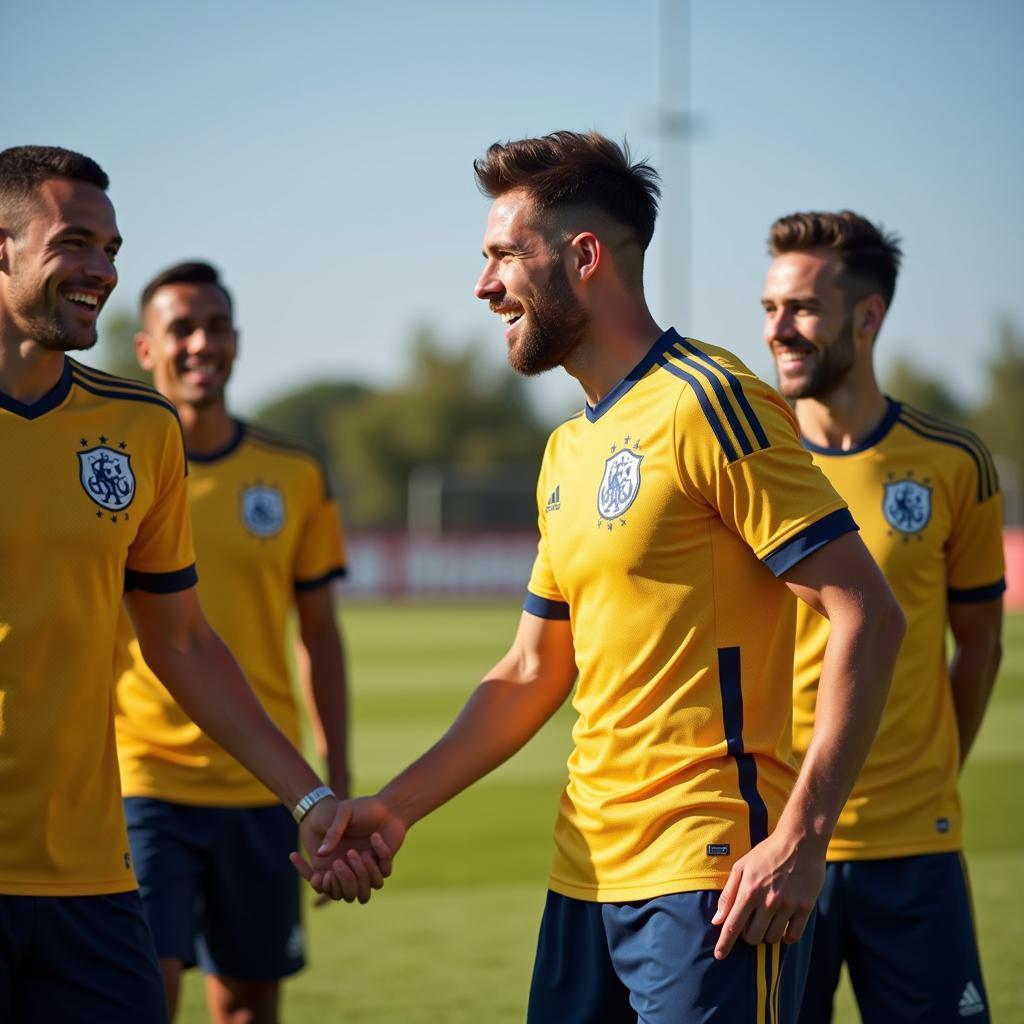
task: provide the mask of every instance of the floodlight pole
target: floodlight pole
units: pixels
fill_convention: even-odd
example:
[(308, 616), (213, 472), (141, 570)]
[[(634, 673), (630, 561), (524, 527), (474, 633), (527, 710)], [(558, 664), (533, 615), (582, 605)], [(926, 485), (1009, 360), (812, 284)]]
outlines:
[(690, 104), (689, 0), (659, 0), (658, 15), (658, 70), (659, 104), (655, 129), (661, 142), (661, 169), (664, 193), (662, 199), (660, 226), (662, 265), (662, 286), (661, 315), (685, 334), (692, 320), (691, 219), (691, 179), (690, 142), (694, 127)]

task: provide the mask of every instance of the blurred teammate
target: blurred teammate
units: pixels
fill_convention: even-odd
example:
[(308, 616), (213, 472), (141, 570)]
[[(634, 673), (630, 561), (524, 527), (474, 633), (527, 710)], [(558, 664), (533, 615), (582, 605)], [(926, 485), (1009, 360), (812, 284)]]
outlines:
[[(477, 182), (493, 200), (484, 239), (485, 265), (475, 293), (503, 319), (511, 366), (529, 376), (560, 365), (583, 387), (587, 405), (549, 438), (537, 490), (541, 540), (516, 638), (441, 741), (375, 796), (354, 802), (351, 837), (379, 827), (395, 848), (406, 828), (515, 753), (566, 699), (577, 677), (575, 743), (555, 828), (556, 851), (533, 977), (528, 1020), (540, 1022), (750, 1022), (793, 1018), (793, 992), (779, 988), (783, 943), (799, 938), (822, 882), (827, 839), (874, 734), (902, 630), (901, 615), (842, 501), (812, 465), (784, 402), (728, 352), (658, 327), (645, 303), (641, 270), (656, 217), (657, 173), (600, 134), (562, 133), (495, 146), (476, 165)], [(790, 758), (793, 591), (814, 604), (834, 623), (821, 719), (799, 780)]]
[[(196, 596), (184, 450), (175, 409), (151, 388), (87, 368), (66, 354), (95, 344), (97, 316), (118, 281), (114, 263), (121, 241), (103, 169), (84, 156), (60, 148), (31, 146), (0, 151), (0, 562), (0, 979), (0, 1019), (7, 1024), (147, 1024), (167, 1019), (163, 987), (136, 887), (120, 795), (113, 725), (113, 655), (118, 614), (124, 597), (147, 659), (193, 718), (244, 763), (288, 806), (297, 808), (306, 847), (316, 850), (338, 804), (263, 711), (230, 654), (206, 622)], [(348, 897), (368, 895), (368, 868), (349, 880)]]
[[(855, 213), (797, 213), (774, 222), (770, 235), (771, 264), (764, 289), (765, 337), (775, 357), (781, 392), (793, 401), (806, 448), (849, 504), (869, 547), (897, 596), (909, 623), (878, 737), (839, 821), (828, 851), (827, 878), (819, 906), (802, 1020), (810, 1024), (829, 1021), (841, 964), (846, 960), (864, 1020), (893, 1022), (987, 1021), (988, 1015), (962, 861), (961, 813), (956, 778), (980, 725), (1000, 660), (1003, 578), (1000, 495), (993, 460), (976, 436), (881, 394), (873, 370), (874, 343), (892, 298), (901, 257), (898, 242)], [(810, 749), (830, 624), (805, 605), (798, 608), (794, 742), (799, 757)], [(945, 647), (947, 623), (955, 638), (952, 657), (947, 665)]]
[[(200, 578), (199, 596), (213, 626), (233, 651), (267, 712), (294, 744), (299, 742), (298, 714), (285, 650), (289, 613), (297, 609), (301, 641), (299, 663), (312, 723), (329, 767), (328, 781), (336, 793), (347, 795), (345, 668), (330, 583), (345, 572), (339, 513), (317, 460), (303, 449), (229, 415), (224, 392), (238, 347), (232, 300), (213, 266), (193, 261), (168, 268), (145, 287), (141, 302), (142, 330), (135, 341), (140, 365), (153, 373), (155, 387), (179, 410), (189, 462), (188, 492)], [(193, 724), (147, 667), (124, 618), (119, 653), (130, 663), (117, 686), (117, 740), (129, 833), (146, 916), (152, 930), (173, 1017), (182, 967), (199, 962), (206, 972), (209, 1009), (216, 1024), (241, 1018), (253, 1024), (276, 1024), (280, 979), (302, 968), (303, 947), (297, 878), (288, 860), (296, 840), (295, 822), (269, 791)]]

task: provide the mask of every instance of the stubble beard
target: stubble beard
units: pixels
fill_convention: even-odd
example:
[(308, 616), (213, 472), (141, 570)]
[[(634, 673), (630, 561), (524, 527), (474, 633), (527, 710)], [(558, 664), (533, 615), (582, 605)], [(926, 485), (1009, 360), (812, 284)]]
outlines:
[(551, 281), (544, 293), (537, 292), (530, 301), (523, 301), (525, 325), (521, 337), (510, 346), (507, 358), (512, 369), (524, 376), (535, 376), (564, 364), (584, 339), (590, 324), (590, 317), (576, 298), (567, 282), (561, 275), (561, 268), (555, 267)]
[(832, 343), (818, 350), (818, 363), (805, 381), (788, 385), (779, 377), (780, 392), (789, 400), (812, 399), (822, 399), (833, 393), (848, 376), (854, 364), (853, 321), (849, 320), (843, 324), (840, 331)]
[(11, 284), (10, 302), (12, 320), (21, 335), (48, 350), (57, 352), (82, 351), (92, 348), (98, 340), (98, 333), (95, 325), (86, 333), (76, 331), (66, 323), (57, 310), (45, 310), (45, 292), (36, 291), (15, 278)]

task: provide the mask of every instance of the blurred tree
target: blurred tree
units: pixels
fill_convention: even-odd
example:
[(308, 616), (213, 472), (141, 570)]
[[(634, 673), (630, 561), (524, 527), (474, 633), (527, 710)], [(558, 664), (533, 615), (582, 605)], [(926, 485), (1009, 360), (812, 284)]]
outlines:
[(336, 415), (343, 414), (370, 394), (370, 389), (360, 383), (344, 381), (311, 384), (299, 388), (258, 408), (252, 418), (267, 427), (307, 444), (329, 466), (332, 460), (331, 441), (331, 426)]
[(954, 423), (966, 424), (970, 416), (969, 412), (952, 393), (942, 379), (919, 370), (915, 364), (899, 355), (893, 362), (883, 382), (883, 391), (897, 399), (931, 414)]
[[(408, 477), (415, 467), (423, 464), (495, 467), (527, 463), (537, 468), (548, 431), (537, 423), (526, 398), (521, 380), (506, 372), (487, 371), (480, 349), (472, 344), (455, 353), (443, 346), (433, 329), (421, 326), (413, 337), (409, 375), (404, 384), (394, 390), (367, 395), (360, 401), (333, 413), (329, 447), (346, 509), (346, 521), (357, 527), (398, 527), (406, 525)], [(490, 523), (482, 508), (476, 516), (464, 512), (460, 525), (484, 528)], [(525, 489), (532, 505), (532, 484)]]
[(1016, 524), (1024, 522), (1024, 390), (1024, 331), (1007, 318), (998, 323), (996, 348), (988, 363), (987, 372), (988, 384), (986, 396), (972, 418), (971, 425), (990, 447), (996, 457), (1004, 492), (1007, 521)]

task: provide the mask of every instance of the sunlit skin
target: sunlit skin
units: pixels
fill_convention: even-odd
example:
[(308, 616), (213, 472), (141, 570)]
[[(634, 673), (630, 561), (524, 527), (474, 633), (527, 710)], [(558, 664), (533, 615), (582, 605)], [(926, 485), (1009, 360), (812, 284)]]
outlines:
[(222, 447), (230, 441), (235, 429), (226, 408), (224, 390), (230, 377), (239, 339), (228, 298), (220, 288), (211, 283), (176, 283), (163, 286), (154, 293), (144, 312), (143, 329), (136, 337), (136, 351), (141, 366), (152, 373), (154, 384), (178, 409), (191, 451), (199, 454)]
[(39, 186), (22, 226), (13, 233), (0, 229), (0, 389), (22, 401), (34, 400), (56, 383), (63, 368), (63, 352), (92, 348), (97, 339), (97, 318), (118, 281), (114, 261), (122, 243), (111, 201), (100, 188), (85, 182), (53, 178)]
[(580, 208), (556, 214), (538, 212), (524, 190), (513, 190), (495, 198), (490, 209), (483, 244), (484, 268), (473, 291), (497, 314), (508, 320), (505, 331), (510, 364), (521, 373), (536, 373), (559, 365), (579, 381), (589, 403), (594, 406), (643, 356), (662, 332), (647, 308), (642, 287), (642, 250), (630, 230), (594, 209)]
[(483, 246), (485, 268), (475, 288), (475, 294), (507, 323), (505, 334), (510, 365), (519, 373), (532, 376), (563, 364), (585, 338), (590, 319), (570, 288), (561, 254), (562, 246), (547, 237), (536, 227), (531, 205), (522, 193), (512, 192), (498, 198), (490, 211)]
[(885, 313), (885, 302), (879, 294), (868, 294), (858, 300), (843, 285), (839, 255), (829, 249), (784, 253), (774, 259), (768, 271), (762, 298), (765, 340), (774, 357), (780, 393), (794, 401), (802, 432), (813, 442), (827, 447), (848, 448), (870, 432), (886, 413), (886, 402), (876, 383), (873, 365), (873, 345)]

